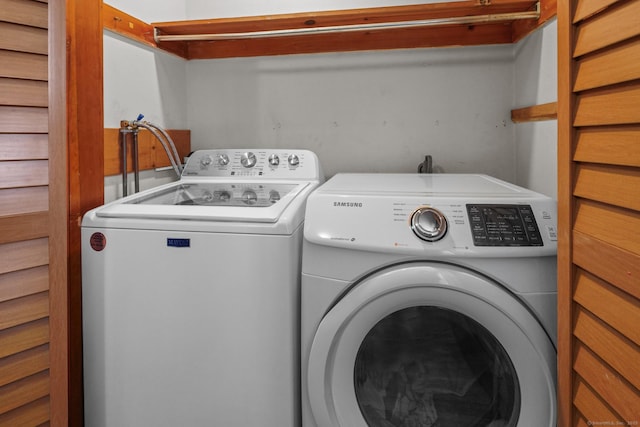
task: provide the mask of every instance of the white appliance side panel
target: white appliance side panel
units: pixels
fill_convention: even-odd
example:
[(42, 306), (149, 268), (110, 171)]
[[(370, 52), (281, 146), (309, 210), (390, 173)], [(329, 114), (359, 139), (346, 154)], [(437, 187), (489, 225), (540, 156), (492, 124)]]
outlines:
[[(292, 236), (270, 236), (83, 228), (83, 288), (85, 399), (86, 426), (151, 425), (155, 426), (198, 425), (242, 426), (256, 425), (278, 427), (296, 425), (298, 419), (299, 361), (299, 289), (301, 229)], [(103, 233), (106, 243), (103, 250), (97, 251), (88, 246), (92, 233)], [(190, 247), (167, 247), (168, 238), (189, 239)]]

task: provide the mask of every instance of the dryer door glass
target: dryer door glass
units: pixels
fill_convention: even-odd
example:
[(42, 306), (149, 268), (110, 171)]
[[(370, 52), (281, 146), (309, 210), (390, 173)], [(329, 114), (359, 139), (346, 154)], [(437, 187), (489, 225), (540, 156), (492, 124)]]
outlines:
[(396, 311), (381, 320), (368, 332), (357, 353), (354, 371), (354, 383), (357, 401), (363, 416), (370, 427), (411, 426), (429, 427), (434, 426), (486, 426), (499, 427), (516, 425), (520, 407), (520, 393), (516, 371), (504, 348), (489, 331), (473, 319), (454, 310), (433, 306), (415, 306)]

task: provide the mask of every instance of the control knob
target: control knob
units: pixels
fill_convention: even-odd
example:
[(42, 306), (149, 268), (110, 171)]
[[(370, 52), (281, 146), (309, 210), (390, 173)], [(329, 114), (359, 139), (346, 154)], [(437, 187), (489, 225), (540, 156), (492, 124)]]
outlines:
[(280, 162), (280, 159), (278, 155), (277, 154), (273, 154), (269, 156), (268, 161), (271, 166), (278, 166)]
[(417, 237), (428, 242), (434, 242), (443, 238), (447, 231), (447, 222), (445, 217), (439, 210), (429, 207), (421, 207), (414, 212), (411, 218), (411, 228)]
[(257, 161), (255, 154), (251, 152), (247, 152), (242, 154), (241, 159), (241, 164), (246, 168), (251, 168), (255, 166)]
[(209, 155), (204, 155), (200, 160), (200, 164), (202, 169), (206, 169), (207, 168), (212, 164), (213, 160), (211, 156)]
[(229, 159), (228, 155), (224, 154), (219, 154), (218, 157), (218, 165), (223, 166), (224, 166), (228, 165), (229, 161)]
[(246, 190), (242, 195), (242, 200), (245, 204), (250, 205), (254, 205), (258, 202), (258, 197), (255, 191), (251, 190)]
[(292, 154), (288, 156), (288, 161), (289, 165), (294, 166), (298, 166), (300, 162), (299, 156), (295, 154)]

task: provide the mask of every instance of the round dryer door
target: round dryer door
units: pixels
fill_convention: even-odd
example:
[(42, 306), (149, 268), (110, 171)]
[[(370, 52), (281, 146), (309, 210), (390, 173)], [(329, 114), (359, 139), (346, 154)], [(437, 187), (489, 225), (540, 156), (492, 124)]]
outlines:
[(353, 427), (436, 426), (551, 427), (556, 425), (556, 349), (535, 317), (516, 297), (488, 278), (452, 265), (433, 263), (415, 263), (384, 270), (359, 282), (333, 306), (320, 323), (311, 348), (307, 374), (310, 404), (318, 426)]

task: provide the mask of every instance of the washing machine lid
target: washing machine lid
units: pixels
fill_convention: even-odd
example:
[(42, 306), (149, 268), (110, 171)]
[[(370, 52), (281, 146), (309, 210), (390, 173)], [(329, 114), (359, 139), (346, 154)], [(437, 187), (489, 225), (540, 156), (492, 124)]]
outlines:
[(96, 211), (96, 216), (104, 218), (121, 218), (175, 220), (223, 221), (273, 223), (277, 222), (290, 204), (310, 186), (310, 182), (261, 182), (238, 180), (221, 180), (199, 181), (183, 179), (178, 182), (162, 186), (121, 199), (106, 205)]
[[(356, 383), (364, 381), (362, 370), (358, 368), (359, 353), (370, 332), (389, 316), (412, 307), (433, 307), (457, 313), (470, 319), (483, 327), (500, 343), (512, 365), (518, 385), (518, 402), (504, 419), (494, 419), (496, 425), (512, 425), (517, 419), (526, 424), (534, 420), (537, 427), (556, 427), (556, 350), (551, 340), (533, 314), (511, 294), (487, 278), (466, 269), (446, 264), (422, 262), (389, 268), (366, 278), (346, 292), (325, 315), (316, 330), (309, 356), (307, 375), (308, 395), (314, 417), (318, 425), (332, 425), (338, 427), (367, 427), (365, 405), (374, 406), (374, 412), (381, 414), (392, 411), (394, 402), (382, 403), (385, 393), (376, 393), (370, 389), (366, 393), (364, 406), (359, 397)], [(429, 378), (434, 389), (431, 394), (452, 394), (463, 398), (475, 376), (447, 378), (445, 370), (455, 376), (474, 365), (470, 361), (468, 368), (462, 355), (460, 364), (448, 365), (456, 358), (447, 356), (445, 364), (431, 370), (435, 376)], [(373, 354), (382, 355), (388, 366), (398, 370), (397, 364), (410, 363), (421, 365), (429, 372), (429, 360), (423, 354), (410, 360), (390, 355), (377, 346)], [(386, 368), (371, 380), (379, 388)], [(414, 347), (391, 342), (391, 349)], [(428, 411), (433, 418), (436, 411)], [(464, 339), (462, 345), (469, 344)]]

